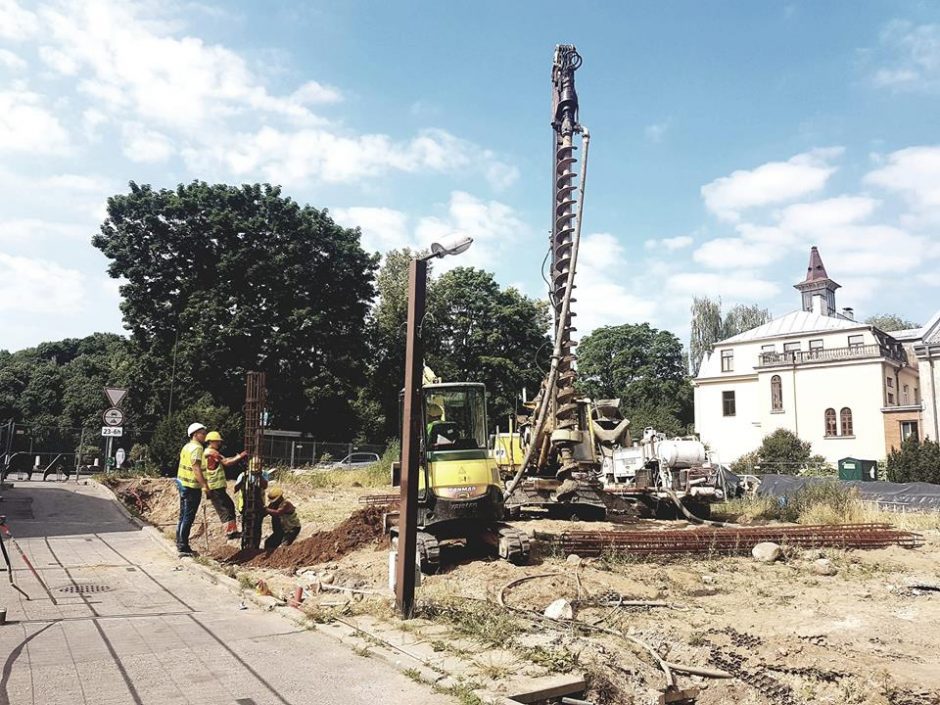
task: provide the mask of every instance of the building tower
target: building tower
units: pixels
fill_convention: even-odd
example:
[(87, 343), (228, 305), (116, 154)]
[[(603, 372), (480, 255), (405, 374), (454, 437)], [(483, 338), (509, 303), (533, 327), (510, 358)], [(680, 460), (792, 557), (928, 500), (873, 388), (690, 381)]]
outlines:
[(829, 316), (836, 315), (835, 290), (841, 286), (829, 278), (816, 246), (812, 245), (806, 279), (793, 286), (802, 294), (802, 309), (811, 313), (814, 309), (813, 301), (816, 296), (822, 297), (824, 303), (822, 313)]

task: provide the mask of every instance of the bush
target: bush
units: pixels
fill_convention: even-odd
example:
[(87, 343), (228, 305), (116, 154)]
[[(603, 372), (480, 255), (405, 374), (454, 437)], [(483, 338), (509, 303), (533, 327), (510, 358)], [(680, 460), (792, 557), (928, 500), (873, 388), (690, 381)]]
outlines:
[(902, 442), (900, 449), (892, 449), (887, 458), (886, 469), (887, 479), (892, 482), (924, 482), (936, 484), (940, 484), (940, 444), (927, 439), (921, 442), (916, 437), (912, 436)]
[(241, 450), (242, 442), (242, 417), (226, 407), (215, 405), (210, 397), (206, 395), (191, 406), (180, 409), (158, 423), (149, 444), (149, 459), (159, 467), (168, 466), (175, 472), (178, 462), (180, 450), (187, 441), (186, 430), (190, 424), (197, 421), (206, 425), (209, 430), (217, 430), (225, 437), (224, 450)]

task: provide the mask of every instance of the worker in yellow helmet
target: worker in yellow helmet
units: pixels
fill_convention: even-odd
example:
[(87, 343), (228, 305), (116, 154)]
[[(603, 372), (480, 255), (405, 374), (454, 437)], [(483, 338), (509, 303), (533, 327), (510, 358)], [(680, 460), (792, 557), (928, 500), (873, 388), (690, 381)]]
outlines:
[(270, 515), (272, 520), (272, 533), (264, 542), (264, 551), (270, 551), (282, 544), (290, 546), (297, 537), (301, 528), (300, 521), (295, 508), (283, 495), (283, 489), (279, 486), (272, 486), (267, 491), (267, 496), (269, 503), (265, 509), (266, 513)]
[(204, 450), (203, 445), (206, 439), (207, 429), (202, 423), (194, 422), (188, 428), (189, 441), (181, 448), (177, 476), (177, 482), (180, 495), (180, 503), (179, 518), (176, 535), (177, 552), (180, 557), (193, 556), (196, 554), (189, 545), (190, 534), (202, 496), (202, 490), (209, 487), (203, 472)]
[(211, 431), (205, 436), (209, 447), (205, 449), (204, 456), (208, 488), (206, 493), (224, 527), (227, 539), (239, 538), (240, 534), (237, 529), (235, 508), (232, 498), (227, 494), (225, 469), (246, 458), (248, 454), (244, 451), (234, 456), (225, 459), (219, 450), (223, 439), (219, 431)]

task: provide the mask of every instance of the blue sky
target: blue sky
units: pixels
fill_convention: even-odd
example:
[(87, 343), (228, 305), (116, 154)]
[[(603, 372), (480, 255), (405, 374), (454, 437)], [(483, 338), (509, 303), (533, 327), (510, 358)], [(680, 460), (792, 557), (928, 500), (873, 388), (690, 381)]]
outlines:
[(292, 198), (331, 210), (341, 223), (361, 226), (369, 249), (425, 245), (440, 234), (461, 229), (478, 240), (468, 253), (449, 262), (484, 267), (532, 296), (543, 296), (540, 267), (545, 250), (550, 202), (550, 62), (555, 43), (575, 43), (585, 59), (577, 75), (582, 121), (593, 134), (576, 309), (582, 334), (599, 325), (646, 321), (686, 337), (690, 299), (697, 294), (766, 306), (779, 315), (795, 308), (810, 245), (818, 245), (831, 276), (843, 285), (836, 301), (863, 316), (888, 310), (923, 323), (940, 307), (940, 145), (936, 128), (940, 93), (940, 7), (933, 3), (779, 3), (315, 2), (139, 3), (97, 0), (79, 2), (0, 0), (0, 348), (16, 349), (45, 340), (121, 329), (117, 285), (105, 272), (107, 262), (88, 242), (104, 215), (105, 198), (133, 180), (165, 187), (193, 180), (280, 183)]

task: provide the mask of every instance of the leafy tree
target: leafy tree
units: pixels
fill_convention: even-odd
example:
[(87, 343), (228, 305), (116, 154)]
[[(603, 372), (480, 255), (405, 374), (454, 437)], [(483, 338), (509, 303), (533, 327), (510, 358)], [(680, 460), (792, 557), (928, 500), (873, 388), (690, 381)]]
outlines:
[(863, 321), (867, 324), (873, 325), (885, 332), (916, 328), (920, 325), (891, 313), (874, 314)]
[(809, 466), (818, 466), (820, 456), (813, 456), (810, 442), (801, 440), (791, 430), (779, 428), (764, 438), (761, 445), (756, 451), (757, 464), (761, 473), (798, 475)]
[(722, 326), (722, 340), (732, 337), (746, 331), (750, 330), (771, 320), (770, 310), (753, 305), (746, 305), (738, 304), (733, 307), (725, 314)]
[(355, 393), (364, 380), (366, 347), (363, 343), (366, 311), (374, 293), (373, 276), (378, 258), (361, 250), (359, 230), (336, 226), (326, 211), (296, 204), (271, 185), (226, 186), (196, 182), (166, 191), (130, 182), (130, 192), (108, 199), (108, 216), (92, 243), (110, 259), (109, 275), (127, 279), (121, 287), (123, 315), (138, 358), (137, 383), (147, 388), (144, 415), (154, 421), (167, 413), (172, 388), (175, 406), (193, 404), (208, 392), (216, 402), (234, 410), (242, 407), (246, 370), (267, 371), (272, 422), (278, 426), (313, 428), (323, 437), (350, 437), (356, 422)]
[(690, 361), (691, 365), (690, 371), (693, 377), (698, 375), (702, 361), (707, 354), (711, 353), (715, 345), (722, 337), (721, 301), (705, 297), (694, 297), (691, 309)]
[(681, 342), (671, 333), (653, 328), (646, 323), (604, 327), (597, 329), (583, 339), (578, 347), (578, 387), (591, 398), (620, 398), (622, 411), (635, 430), (649, 425), (668, 433), (684, 433), (692, 420), (692, 388), (685, 371)]
[(516, 399), (523, 386), (534, 391), (544, 375), (537, 363), (540, 352), (543, 360), (547, 358), (549, 317), (546, 303), (527, 298), (514, 288), (500, 289), (492, 274), (475, 268), (461, 267), (445, 273), (429, 285), (427, 314), (423, 326), (427, 363), (444, 381), (479, 381), (487, 384), (490, 418), (494, 425), (516, 410)]
[(230, 455), (243, 449), (243, 418), (226, 407), (215, 404), (210, 395), (206, 394), (192, 404), (178, 409), (158, 423), (149, 444), (149, 459), (162, 469), (175, 473), (177, 468), (180, 450), (187, 440), (186, 432), (189, 425), (197, 420), (211, 430), (218, 430), (224, 438), (224, 451)]
[(940, 484), (940, 444), (929, 439), (920, 441), (913, 435), (903, 441), (900, 448), (893, 448), (887, 456), (886, 471), (888, 480), (892, 482), (924, 482), (936, 484)]

